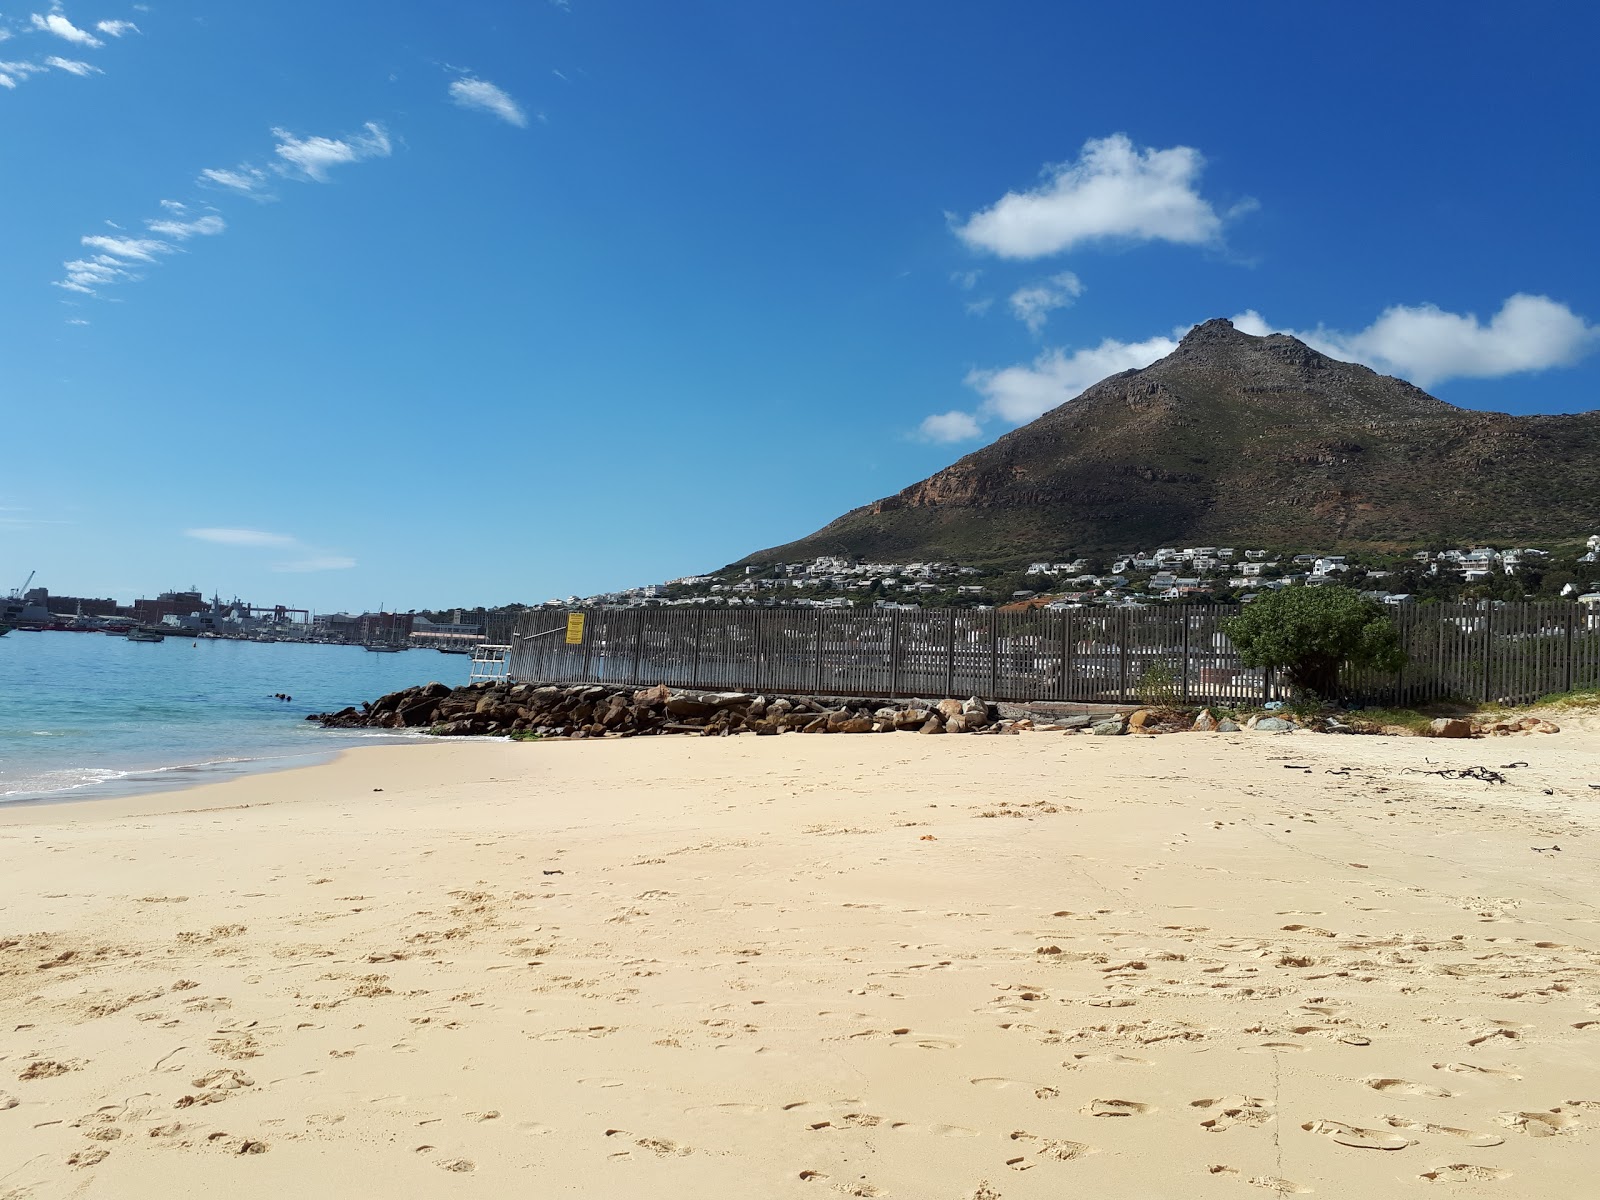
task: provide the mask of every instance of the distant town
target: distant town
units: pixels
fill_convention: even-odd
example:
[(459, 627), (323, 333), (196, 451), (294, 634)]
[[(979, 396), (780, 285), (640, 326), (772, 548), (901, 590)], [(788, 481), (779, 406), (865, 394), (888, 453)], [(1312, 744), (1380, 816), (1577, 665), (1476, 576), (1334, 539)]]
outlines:
[(10, 628), (20, 631), (97, 632), (151, 637), (166, 636), (361, 645), (379, 649), (431, 648), (466, 654), (490, 632), (489, 620), (465, 620), (459, 612), (430, 614), (411, 612), (316, 613), (283, 605), (258, 606), (237, 598), (225, 601), (215, 594), (208, 599), (198, 590), (163, 592), (153, 599), (140, 598), (125, 606), (110, 598), (53, 595), (44, 587), (29, 587), (15, 592), (0, 615), (0, 633)]
[(750, 564), (609, 593), (547, 601), (549, 607), (712, 605), (910, 608), (1064, 608), (1090, 606), (1139, 606), (1191, 602), (1247, 602), (1262, 592), (1296, 585), (1351, 585), (1378, 602), (1400, 605), (1427, 601), (1565, 599), (1600, 605), (1600, 534), (1576, 549), (1470, 547), (1426, 549), (1392, 554), (1276, 551), (1203, 546), (1066, 558), (1006, 568), (941, 561), (892, 563), (825, 555), (803, 563)]
[(1133, 607), (1189, 603), (1246, 603), (1264, 592), (1293, 585), (1353, 587), (1375, 601), (1393, 606), (1446, 601), (1568, 600), (1600, 608), (1600, 534), (1573, 548), (1430, 548), (1392, 554), (1296, 552), (1202, 546), (1063, 558), (1006, 568), (941, 561), (894, 563), (825, 555), (804, 563), (747, 564), (618, 591), (486, 608), (318, 613), (281, 604), (259, 605), (189, 589), (123, 603), (107, 598), (53, 595), (44, 587), (25, 587), (11, 594), (0, 616), (0, 630), (40, 630), (359, 645), (374, 649), (432, 648), (449, 653), (470, 653), (477, 644), (507, 642), (518, 618), (532, 610), (590, 607), (767, 606), (909, 610), (948, 608), (1063, 609), (1094, 606)]

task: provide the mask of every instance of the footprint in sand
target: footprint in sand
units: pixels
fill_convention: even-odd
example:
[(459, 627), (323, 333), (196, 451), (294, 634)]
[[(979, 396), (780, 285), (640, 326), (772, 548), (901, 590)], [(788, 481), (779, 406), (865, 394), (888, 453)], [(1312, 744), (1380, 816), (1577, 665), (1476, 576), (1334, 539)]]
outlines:
[(1303, 1130), (1325, 1136), (1342, 1145), (1356, 1148), (1386, 1150), (1390, 1151), (1403, 1149), (1413, 1144), (1412, 1140), (1397, 1134), (1388, 1134), (1379, 1130), (1369, 1129), (1329, 1120), (1317, 1120), (1301, 1125)]
[(1502, 1136), (1490, 1133), (1478, 1133), (1473, 1131), (1423, 1122), (1414, 1121), (1400, 1116), (1387, 1116), (1384, 1121), (1392, 1127), (1404, 1129), (1414, 1132), (1453, 1137), (1463, 1140), (1471, 1148), (1487, 1148), (1503, 1144), (1505, 1140)]
[[(1009, 1135), (1011, 1140), (1027, 1144), (1027, 1148), (1039, 1157), (1056, 1161), (1073, 1161), (1094, 1152), (1093, 1146), (1070, 1140), (1045, 1138), (1027, 1131), (1018, 1130)], [(1025, 1160), (1012, 1159), (1007, 1163), (1017, 1169), (1028, 1169), (1014, 1164)]]
[(1399, 1094), (1442, 1099), (1453, 1095), (1450, 1091), (1411, 1081), (1395, 1078), (1369, 1078), (1362, 1081), (1369, 1088), (1387, 1094)]
[(1040, 1084), (1003, 1077), (979, 1077), (968, 1080), (971, 1084), (996, 1090), (1002, 1090), (1012, 1088), (1022, 1088), (1032, 1090), (1036, 1092), (1046, 1086)]
[(1063, 1066), (1073, 1068), (1090, 1063), (1099, 1063), (1150, 1066), (1154, 1064), (1150, 1060), (1118, 1053), (1076, 1053), (1071, 1062), (1063, 1062)]
[(1288, 1195), (1309, 1194), (1312, 1189), (1280, 1177), (1258, 1176), (1253, 1176), (1246, 1181), (1252, 1185), (1271, 1192), (1277, 1195)]
[(1235, 1126), (1256, 1127), (1272, 1119), (1272, 1103), (1264, 1098), (1242, 1095), (1192, 1100), (1189, 1106), (1215, 1111), (1215, 1115), (1201, 1121), (1201, 1127), (1210, 1132), (1219, 1133)]
[(1511, 1172), (1500, 1169), (1471, 1164), (1459, 1163), (1437, 1167), (1424, 1173), (1419, 1177), (1430, 1182), (1461, 1183), (1491, 1182), (1504, 1180), (1511, 1177)]
[(1124, 1117), (1147, 1114), (1154, 1111), (1154, 1106), (1145, 1103), (1120, 1099), (1097, 1099), (1092, 1100), (1079, 1111), (1094, 1117)]
[(904, 1048), (908, 1047), (932, 1050), (945, 1050), (957, 1048), (961, 1043), (953, 1039), (937, 1037), (925, 1037), (897, 1041), (890, 1044), (896, 1048)]
[(1500, 1123), (1532, 1137), (1548, 1137), (1569, 1131), (1582, 1123), (1579, 1116), (1553, 1111), (1502, 1112), (1498, 1117)]

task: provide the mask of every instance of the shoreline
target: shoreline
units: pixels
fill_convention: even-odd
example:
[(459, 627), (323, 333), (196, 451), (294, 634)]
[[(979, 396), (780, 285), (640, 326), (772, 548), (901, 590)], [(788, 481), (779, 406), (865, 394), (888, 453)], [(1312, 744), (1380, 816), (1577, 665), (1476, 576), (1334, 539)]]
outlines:
[[(1449, 1180), (1474, 1193), (1583, 1195), (1600, 1138), (1600, 914), (1588, 895), (1600, 861), (1600, 795), (1589, 789), (1600, 736), (1583, 730), (1506, 742), (1294, 735), (660, 738), (524, 743), (475, 739), (344, 751), (333, 762), (138, 797), (0, 809), (0, 869), (11, 883), (0, 947), (0, 1187), (26, 1196), (303, 1195), (635, 1195), (1053, 1200), (1061, 1194), (1247, 1200), (1263, 1193), (1396, 1196)], [(1420, 772), (1512, 763), (1504, 784)]]
[[(382, 747), (399, 748), (439, 740), (414, 733), (372, 731), (363, 735), (330, 735), (329, 740), (339, 743), (318, 748), (287, 749), (282, 753), (123, 769), (114, 767), (83, 767), (71, 769), (109, 772), (108, 777), (44, 791), (0, 792), (0, 813), (12, 807), (106, 802), (131, 797), (154, 795), (211, 786), (232, 780), (306, 769), (331, 763), (348, 751)], [(373, 742), (371, 747), (360, 744), (363, 740)]]
[[(214, 811), (222, 809), (294, 804), (300, 801), (293, 793), (304, 787), (348, 792), (373, 772), (395, 774), (398, 760), (391, 764), (390, 756), (465, 749), (468, 745), (489, 746), (510, 744), (505, 739), (374, 736), (370, 745), (346, 743), (314, 754), (286, 756), (281, 760), (247, 759), (248, 764), (275, 762), (282, 764), (236, 771), (221, 771), (207, 777), (176, 778), (170, 785), (92, 795), (76, 789), (0, 803), (0, 830), (8, 825), (13, 814), (56, 814), (69, 821)], [(173, 767), (161, 775), (185, 770)]]

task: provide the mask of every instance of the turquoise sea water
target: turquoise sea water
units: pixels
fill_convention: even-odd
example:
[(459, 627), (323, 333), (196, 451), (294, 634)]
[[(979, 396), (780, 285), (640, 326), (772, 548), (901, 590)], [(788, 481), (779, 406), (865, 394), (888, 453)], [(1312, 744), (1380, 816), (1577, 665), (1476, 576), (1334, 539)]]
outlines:
[[(335, 710), (413, 684), (439, 680), (453, 686), (467, 682), (471, 659), (423, 649), (382, 655), (351, 646), (273, 644), (171, 637), (161, 643), (134, 643), (104, 634), (14, 631), (0, 638), (0, 803), (62, 795), (82, 796), (171, 787), (225, 774), (297, 765), (348, 747), (402, 735), (326, 730), (303, 719), (309, 713)], [(290, 704), (271, 698), (280, 691), (294, 697)]]

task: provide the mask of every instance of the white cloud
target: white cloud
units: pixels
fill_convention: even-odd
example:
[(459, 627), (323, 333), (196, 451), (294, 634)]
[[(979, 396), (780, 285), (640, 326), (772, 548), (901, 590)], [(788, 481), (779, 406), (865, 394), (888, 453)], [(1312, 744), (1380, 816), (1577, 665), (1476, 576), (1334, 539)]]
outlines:
[(187, 537), (218, 544), (248, 547), (285, 547), (298, 545), (297, 539), (292, 536), (248, 529), (232, 528), (194, 528), (183, 531)]
[(259, 548), (295, 551), (304, 557), (271, 564), (272, 571), (297, 573), (347, 569), (357, 566), (354, 558), (307, 545), (294, 536), (251, 529), (233, 528), (193, 528), (184, 531), (185, 536), (214, 544), (251, 549)]
[(327, 183), (327, 173), (332, 167), (391, 155), (391, 141), (382, 126), (373, 122), (367, 122), (363, 133), (350, 136), (348, 140), (317, 136), (301, 139), (281, 128), (275, 128), (272, 132), (279, 142), (274, 151), (286, 164), (279, 167), (281, 173)]
[(226, 227), (222, 218), (215, 215), (205, 215), (190, 221), (163, 219), (146, 221), (147, 228), (152, 232), (184, 240), (196, 235), (209, 236), (222, 233)]
[(1183, 145), (1167, 149), (1137, 148), (1124, 133), (1086, 142), (1077, 161), (1046, 166), (1044, 183), (1029, 192), (1009, 192), (991, 207), (974, 214), (955, 231), (969, 245), (1006, 258), (1029, 259), (1057, 253), (1087, 242), (1110, 239), (1200, 244), (1215, 242), (1225, 220), (1195, 189), (1205, 161), (1199, 151)]
[(1068, 306), (1084, 291), (1083, 285), (1076, 275), (1070, 272), (1062, 272), (1038, 283), (1022, 287), (1010, 296), (1009, 303), (1014, 315), (1026, 324), (1032, 333), (1038, 334), (1045, 324), (1051, 311)]
[(27, 80), (31, 75), (45, 73), (50, 69), (42, 64), (29, 61), (0, 61), (0, 87), (14, 89), (19, 83)]
[(10, 89), (14, 89), (17, 85), (16, 81), (12, 76), (0, 71), (0, 87), (4, 87)]
[(976, 285), (983, 273), (980, 268), (952, 273), (951, 280), (959, 288), (964, 291), (971, 291)]
[(924, 419), (919, 428), (919, 434), (924, 440), (945, 443), (974, 439), (982, 435), (981, 425), (972, 414), (958, 410), (945, 413), (932, 415)]
[(964, 381), (984, 398), (980, 415), (996, 417), (1011, 424), (1023, 424), (1079, 395), (1082, 391), (1110, 374), (1146, 366), (1177, 349), (1177, 339), (1159, 336), (1132, 343), (1107, 338), (1097, 346), (1080, 349), (1069, 354), (1058, 348), (1047, 349), (1030, 363), (996, 370), (973, 370)]
[(469, 78), (453, 81), (449, 87), (449, 94), (458, 106), (481, 110), (492, 114), (518, 127), (527, 127), (528, 118), (516, 101), (504, 90), (485, 80)]
[(81, 244), (118, 258), (153, 263), (157, 254), (171, 253), (173, 249), (169, 244), (155, 239), (112, 237), (98, 235), (81, 237)]
[(74, 317), (67, 319), (66, 323), (70, 325), (79, 326), (87, 326), (91, 324), (90, 320)]
[(97, 23), (96, 28), (100, 32), (118, 39), (128, 32), (140, 32), (138, 26), (132, 22), (123, 20), (104, 20)]
[(197, 182), (214, 184), (239, 194), (260, 198), (265, 197), (268, 181), (265, 172), (245, 164), (233, 169), (203, 169)]
[(1276, 327), (1252, 309), (1233, 318), (1234, 327), (1258, 337), (1282, 331), (1334, 358), (1361, 363), (1406, 378), (1424, 389), (1454, 378), (1492, 378), (1574, 364), (1600, 345), (1600, 327), (1590, 323), (1563, 304), (1546, 296), (1518, 293), (1508, 297), (1486, 324), (1473, 313), (1455, 314), (1432, 304), (1391, 306), (1366, 328), (1350, 333), (1320, 325), (1309, 331)]
[[(1454, 314), (1431, 304), (1389, 307), (1368, 327), (1350, 334), (1320, 325), (1310, 331), (1277, 328), (1252, 308), (1231, 317), (1235, 328), (1254, 337), (1284, 332), (1333, 358), (1360, 363), (1427, 388), (1453, 378), (1492, 378), (1574, 364), (1600, 346), (1600, 328), (1561, 303), (1545, 296), (1517, 293), (1508, 298), (1486, 324), (1474, 314)], [(1090, 386), (1115, 373), (1145, 367), (1174, 351), (1188, 326), (1135, 343), (1105, 338), (1099, 345), (1068, 353), (1059, 347), (1045, 350), (1030, 363), (968, 373), (964, 381), (984, 399), (975, 413), (949, 412), (925, 418), (920, 433), (933, 441), (960, 441), (982, 436), (984, 422), (993, 418), (1012, 425), (1021, 425), (1074, 398)]]
[(107, 255), (97, 255), (88, 259), (71, 260), (64, 263), (67, 278), (53, 282), (55, 286), (85, 295), (96, 295), (98, 287), (127, 280), (134, 280), (139, 277), (128, 271), (122, 261)]
[(161, 207), (172, 213), (179, 214), (186, 212), (188, 206), (181, 202), (167, 199), (159, 201)]
[(68, 18), (57, 11), (46, 15), (32, 14), (31, 22), (34, 29), (46, 32), (73, 43), (89, 47), (98, 47), (104, 44), (87, 31), (74, 26)]
[(273, 564), (272, 569), (278, 572), (301, 573), (354, 568), (357, 564), (355, 558), (339, 555), (316, 555), (308, 558)]
[(1405, 377), (1424, 389), (1451, 378), (1492, 378), (1574, 364), (1600, 344), (1600, 329), (1550, 297), (1518, 293), (1507, 298), (1486, 324), (1474, 314), (1454, 314), (1431, 304), (1388, 307), (1369, 327), (1350, 335), (1320, 328), (1303, 339), (1337, 357), (1362, 362)]
[(968, 315), (980, 316), (985, 315), (992, 306), (994, 301), (994, 297), (984, 297), (967, 302), (964, 307)]
[(48, 66), (82, 77), (94, 74), (104, 74), (101, 69), (85, 62), (65, 59), (57, 56), (49, 56), (44, 61)]

